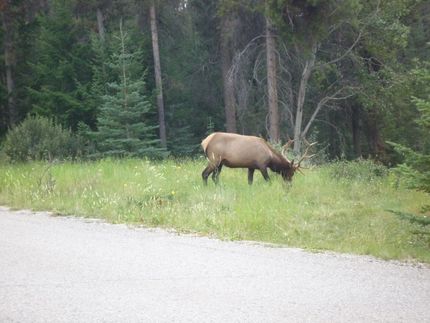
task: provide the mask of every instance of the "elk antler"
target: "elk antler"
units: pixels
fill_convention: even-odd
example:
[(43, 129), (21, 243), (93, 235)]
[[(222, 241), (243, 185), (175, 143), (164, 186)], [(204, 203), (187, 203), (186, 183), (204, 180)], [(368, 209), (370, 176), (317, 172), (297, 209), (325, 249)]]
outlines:
[(287, 151), (293, 143), (295, 141), (291, 139), (289, 139), (287, 143), (282, 147), (281, 152), (284, 157), (287, 158)]
[(307, 145), (307, 147), (305, 151), (303, 156), (300, 159), (297, 164), (297, 167), (300, 167), (301, 162), (305, 159), (309, 159), (313, 157), (314, 156), (316, 155), (314, 154), (309, 156), (307, 155), (310, 148), (316, 144), (318, 143), (316, 142), (309, 144), (309, 142), (305, 140), (305, 142)]

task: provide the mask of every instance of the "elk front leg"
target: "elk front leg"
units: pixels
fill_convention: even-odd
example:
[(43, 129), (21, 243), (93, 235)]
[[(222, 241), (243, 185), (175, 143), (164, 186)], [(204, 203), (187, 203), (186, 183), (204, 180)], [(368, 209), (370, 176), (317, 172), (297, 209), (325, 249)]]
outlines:
[(263, 177), (266, 181), (270, 181), (270, 178), (267, 171), (267, 168), (264, 168), (260, 169), (260, 171), (261, 172)]
[(251, 185), (252, 185), (253, 181), (253, 177), (255, 169), (249, 168), (248, 171), (248, 184)]

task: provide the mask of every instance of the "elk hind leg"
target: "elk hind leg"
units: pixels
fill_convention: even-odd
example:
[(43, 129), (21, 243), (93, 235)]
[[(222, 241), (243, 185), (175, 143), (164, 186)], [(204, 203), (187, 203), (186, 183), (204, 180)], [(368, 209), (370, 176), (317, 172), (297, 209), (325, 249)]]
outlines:
[(221, 174), (222, 166), (224, 165), (220, 164), (219, 166), (215, 168), (212, 174), (212, 179), (216, 185), (217, 183), (218, 185), (219, 178), (220, 172)]
[(211, 173), (215, 170), (215, 166), (211, 164), (209, 164), (204, 170), (202, 173), (202, 176), (204, 184), (207, 185), (207, 180)]

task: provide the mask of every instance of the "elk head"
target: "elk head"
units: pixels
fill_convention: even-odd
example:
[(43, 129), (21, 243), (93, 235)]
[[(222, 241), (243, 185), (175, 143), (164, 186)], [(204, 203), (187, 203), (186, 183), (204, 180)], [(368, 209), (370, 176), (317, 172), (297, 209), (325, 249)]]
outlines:
[(290, 161), (287, 157), (287, 152), (289, 148), (290, 148), (294, 141), (290, 139), (282, 148), (281, 152), (284, 157), (290, 165), (290, 168), (283, 172), (282, 173), (282, 177), (287, 181), (291, 181), (292, 178), (295, 172), (298, 171), (303, 174), (301, 170), (301, 162), (308, 159), (312, 158), (316, 154), (308, 155), (308, 153), (310, 148), (316, 144), (317, 144), (317, 142), (309, 143), (306, 139), (305, 142), (307, 146), (303, 155), (302, 155), (297, 163), (294, 162), (294, 159)]

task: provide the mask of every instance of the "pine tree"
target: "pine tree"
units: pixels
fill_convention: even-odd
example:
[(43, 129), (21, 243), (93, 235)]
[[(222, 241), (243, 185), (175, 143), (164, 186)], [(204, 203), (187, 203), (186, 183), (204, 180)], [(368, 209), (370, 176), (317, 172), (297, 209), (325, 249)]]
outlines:
[(98, 131), (92, 133), (99, 155), (120, 157), (129, 156), (150, 156), (161, 155), (164, 151), (158, 147), (160, 141), (156, 139), (156, 126), (151, 126), (148, 121), (153, 109), (152, 105), (144, 93), (145, 85), (141, 61), (142, 54), (141, 50), (131, 48), (129, 37), (124, 30), (121, 21), (119, 35), (114, 38), (117, 43), (112, 44), (116, 47), (109, 59), (109, 67), (117, 80), (108, 84), (108, 93), (102, 97), (102, 102), (97, 119)]

